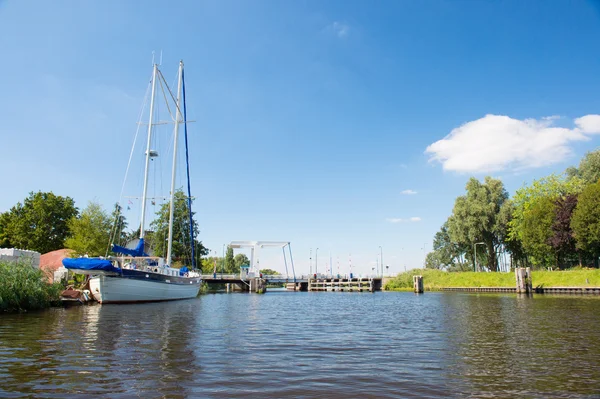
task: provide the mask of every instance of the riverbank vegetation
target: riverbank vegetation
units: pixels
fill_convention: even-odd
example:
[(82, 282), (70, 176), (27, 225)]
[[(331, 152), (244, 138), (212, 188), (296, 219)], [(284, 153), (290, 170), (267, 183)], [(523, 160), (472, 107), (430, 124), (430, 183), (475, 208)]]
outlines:
[[(413, 275), (422, 275), (425, 289), (429, 291), (455, 287), (473, 288), (478, 287), (515, 287), (515, 278), (514, 273), (457, 272), (456, 273), (439, 270), (427, 269), (415, 269), (400, 274), (386, 283), (384, 289), (401, 291), (406, 290), (413, 291)], [(600, 286), (600, 269), (574, 269), (563, 271), (547, 271), (541, 270), (532, 272), (532, 278), (533, 286), (554, 287), (595, 287)]]
[[(21, 248), (45, 253), (64, 248), (72, 249), (74, 255), (103, 256), (109, 255), (112, 243), (123, 246), (139, 237), (139, 228), (127, 232), (128, 225), (121, 206), (117, 203), (111, 212), (107, 212), (99, 203), (91, 201), (81, 212), (75, 205), (75, 201), (69, 197), (58, 196), (51, 192), (31, 192), (23, 202), (18, 203), (9, 210), (0, 214), (0, 248)], [(187, 196), (180, 190), (175, 193), (173, 255), (176, 264), (191, 265), (191, 248), (189, 236), (190, 227), (190, 219)], [(168, 234), (169, 203), (159, 204), (154, 218), (145, 236), (146, 248), (151, 250), (155, 256), (166, 256), (166, 238)], [(208, 250), (196, 238), (194, 239), (196, 263), (200, 268), (202, 257), (208, 254)], [(192, 213), (192, 224), (195, 238), (199, 233), (199, 227)]]
[(600, 253), (600, 150), (585, 155), (578, 167), (570, 167), (562, 174), (554, 174), (534, 181), (516, 191), (510, 198), (501, 181), (488, 176), (482, 182), (472, 177), (466, 184), (466, 193), (456, 199), (452, 213), (433, 239), (433, 251), (426, 256), (425, 264), (427, 268), (451, 271), (507, 271), (515, 267), (531, 267), (538, 270), (549, 268), (567, 269), (576, 266), (592, 266), (597, 268)]
[(32, 266), (26, 262), (6, 262), (0, 261), (0, 312), (17, 312), (42, 309), (47, 308), (51, 306), (60, 304), (60, 294), (63, 289), (61, 283), (49, 284), (46, 277), (42, 271)]

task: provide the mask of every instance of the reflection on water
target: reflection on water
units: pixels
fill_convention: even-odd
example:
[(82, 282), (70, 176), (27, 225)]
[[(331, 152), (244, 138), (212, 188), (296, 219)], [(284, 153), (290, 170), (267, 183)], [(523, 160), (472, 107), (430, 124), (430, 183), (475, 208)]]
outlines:
[(232, 294), (228, 295), (207, 295), (195, 300), (143, 305), (101, 305), (51, 310), (32, 314), (0, 316), (0, 397), (86, 397), (90, 395), (117, 397), (340, 397), (503, 397), (600, 397), (600, 298), (498, 295), (491, 294), (429, 293), (418, 296), (408, 293), (359, 294), (272, 292), (265, 295)]

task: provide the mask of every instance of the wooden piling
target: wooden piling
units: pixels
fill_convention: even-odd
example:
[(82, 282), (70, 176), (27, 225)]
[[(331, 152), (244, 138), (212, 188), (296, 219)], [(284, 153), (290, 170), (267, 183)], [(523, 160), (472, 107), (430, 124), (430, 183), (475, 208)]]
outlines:
[(415, 275), (414, 277), (413, 275), (414, 292), (417, 293), (423, 293), (424, 291), (423, 280), (423, 276), (419, 275), (420, 276)]
[(525, 268), (515, 268), (516, 288), (516, 293), (524, 293), (528, 294), (533, 292), (532, 288), (532, 284), (531, 271), (529, 267)]

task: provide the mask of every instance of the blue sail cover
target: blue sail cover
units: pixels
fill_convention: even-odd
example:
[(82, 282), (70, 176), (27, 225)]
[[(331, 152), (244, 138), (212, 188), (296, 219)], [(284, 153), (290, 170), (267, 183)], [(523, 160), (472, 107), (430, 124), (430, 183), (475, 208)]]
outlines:
[(116, 272), (120, 272), (119, 268), (114, 267), (111, 261), (106, 259), (92, 258), (66, 258), (61, 261), (66, 268), (72, 270), (82, 270), (97, 271)]
[(144, 252), (144, 247), (145, 243), (143, 238), (141, 238), (138, 243), (135, 249), (130, 249), (117, 245), (113, 244), (112, 246), (112, 250), (113, 252), (135, 257), (147, 256), (149, 255)]

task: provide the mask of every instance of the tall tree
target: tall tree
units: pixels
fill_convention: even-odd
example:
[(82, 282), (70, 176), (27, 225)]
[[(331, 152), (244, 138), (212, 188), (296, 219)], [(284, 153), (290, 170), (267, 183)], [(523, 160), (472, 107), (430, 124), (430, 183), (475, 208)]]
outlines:
[(498, 215), (503, 204), (507, 199), (508, 195), (501, 181), (488, 176), (483, 183), (472, 177), (466, 184), (466, 195), (458, 197), (455, 202), (452, 214), (448, 221), (448, 231), (452, 241), (459, 244), (473, 246), (477, 241), (485, 244), (488, 260), (488, 266), (491, 271), (498, 271), (496, 249), (501, 243), (501, 226)]
[(234, 260), (233, 249), (229, 247), (228, 247), (226, 252), (225, 263), (225, 267), (227, 271), (228, 274), (234, 274), (239, 272), (239, 269), (236, 270), (236, 268)]
[(586, 184), (590, 184), (595, 183), (600, 179), (600, 150), (596, 150), (585, 154), (580, 163), (578, 168), (573, 167), (569, 167), (566, 171), (567, 176), (571, 177), (578, 177), (583, 180)]
[[(561, 267), (561, 260), (565, 258), (568, 255), (576, 252), (576, 243), (571, 226), (571, 218), (577, 204), (577, 195), (570, 195), (558, 199), (555, 204), (555, 218), (551, 227), (553, 233), (549, 240), (549, 242), (556, 254), (556, 262), (558, 267)], [(579, 256), (580, 264), (581, 266), (581, 256)]]
[(80, 217), (74, 217), (69, 221), (68, 225), (72, 235), (66, 239), (65, 246), (74, 251), (76, 255), (105, 256), (109, 245), (111, 230), (111, 217), (104, 211), (99, 203), (95, 202), (90, 202), (86, 208), (81, 213)]
[(523, 215), (521, 226), (521, 240), (523, 247), (527, 253), (531, 255), (531, 261), (536, 266), (547, 266), (551, 264), (555, 258), (554, 251), (550, 244), (550, 238), (553, 236), (552, 227), (555, 217), (555, 201), (548, 197), (541, 197), (535, 201)]
[(465, 262), (465, 256), (471, 253), (469, 250), (470, 246), (458, 244), (451, 239), (448, 229), (448, 221), (446, 221), (435, 235), (433, 242), (433, 251), (426, 256), (426, 268), (449, 269), (455, 265)]
[(0, 243), (4, 246), (22, 248), (44, 253), (64, 248), (64, 243), (69, 234), (68, 221), (79, 213), (73, 199), (69, 197), (57, 196), (51, 192), (31, 192), (22, 204), (18, 203), (0, 217)]
[(241, 266), (246, 265), (250, 266), (250, 261), (246, 255), (241, 253), (236, 255), (235, 254), (234, 260), (235, 266), (238, 271), (240, 270)]
[(584, 181), (576, 175), (566, 178), (560, 175), (553, 174), (546, 177), (533, 181), (531, 185), (520, 188), (515, 194), (512, 201), (514, 205), (512, 217), (509, 223), (509, 241), (514, 243), (520, 242), (528, 258), (534, 265), (542, 266), (551, 265), (556, 255), (548, 242), (553, 235), (552, 227), (555, 201), (566, 196), (578, 194), (585, 186)]
[[(176, 190), (174, 197), (173, 245), (172, 248), (174, 258), (183, 262), (191, 262), (191, 249), (189, 219), (188, 200), (182, 190)], [(154, 232), (153, 239), (151, 245), (156, 256), (161, 256), (165, 257), (167, 254), (167, 242), (169, 226), (169, 208), (170, 204), (167, 203), (162, 205), (156, 214), (156, 218), (150, 225)], [(200, 258), (208, 253), (208, 250), (203, 246), (201, 241), (197, 240), (199, 229), (196, 220), (192, 217), (197, 265), (200, 266)]]
[(512, 200), (514, 206), (511, 220), (509, 224), (510, 228), (509, 235), (511, 239), (517, 239), (522, 241), (522, 225), (525, 213), (538, 201), (544, 198), (548, 198), (553, 201), (561, 197), (572, 194), (577, 194), (583, 190), (585, 184), (581, 178), (574, 176), (568, 179), (559, 175), (553, 174), (546, 177), (533, 181), (531, 185), (525, 186), (517, 190)]
[(111, 242), (120, 245), (124, 245), (127, 243), (128, 235), (126, 231), (128, 224), (125, 217), (122, 212), (122, 208), (117, 202), (111, 215), (112, 230), (111, 231)]
[(518, 237), (511, 237), (510, 232), (510, 224), (515, 207), (513, 201), (509, 199), (502, 204), (499, 215), (499, 233), (501, 238), (503, 249), (509, 253), (512, 261), (510, 263), (511, 267), (516, 267), (520, 264), (525, 267), (527, 260), (522, 244), (522, 243)]
[(582, 193), (578, 196), (578, 202), (572, 215), (571, 226), (575, 238), (577, 242), (577, 248), (591, 252), (594, 257), (594, 266), (598, 268), (598, 257), (600, 254), (600, 181), (586, 187)]

